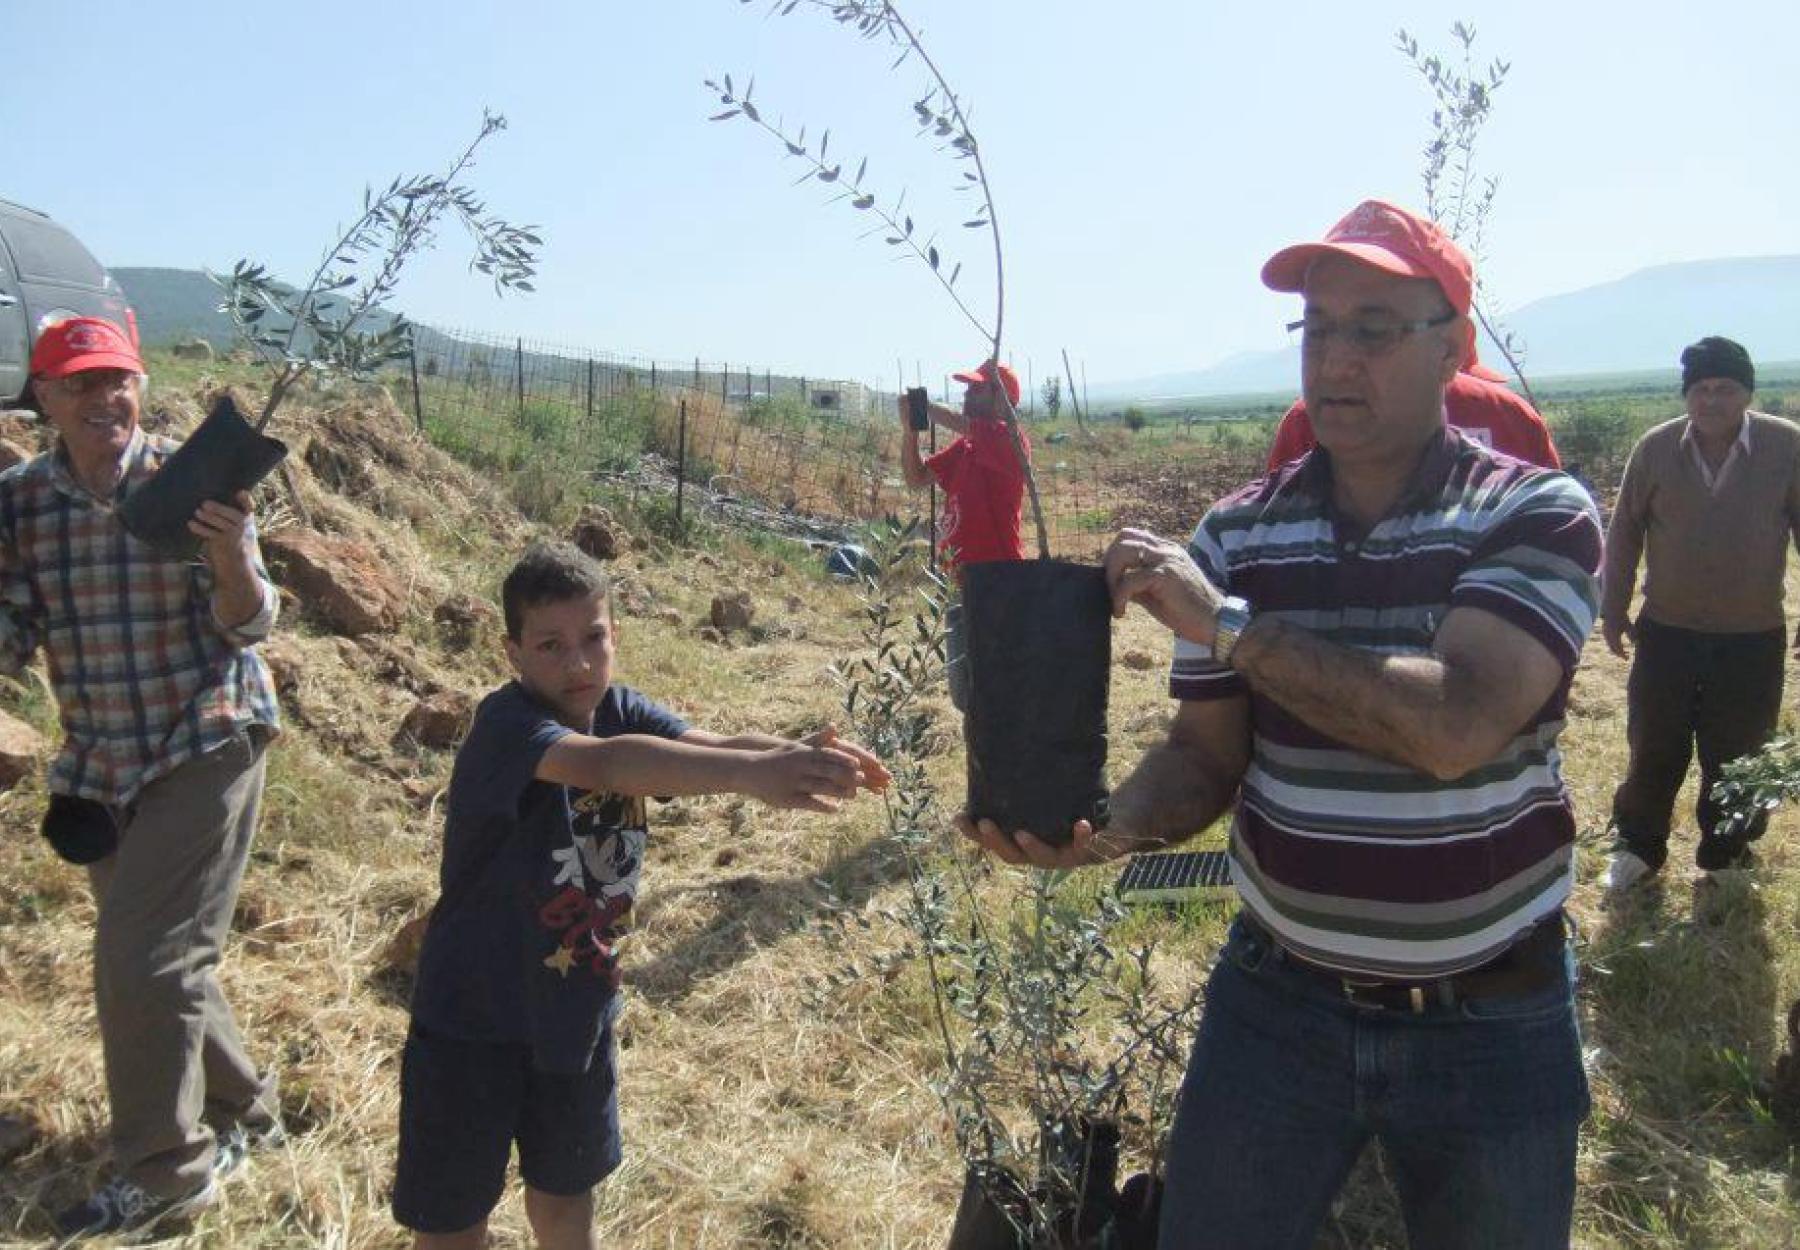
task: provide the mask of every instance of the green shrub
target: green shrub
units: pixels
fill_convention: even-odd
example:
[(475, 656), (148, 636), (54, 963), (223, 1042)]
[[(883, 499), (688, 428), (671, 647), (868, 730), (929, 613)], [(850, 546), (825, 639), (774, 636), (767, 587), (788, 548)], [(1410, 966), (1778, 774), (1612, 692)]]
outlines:
[(1630, 410), (1619, 400), (1599, 400), (1576, 400), (1563, 412), (1552, 415), (1551, 422), (1555, 441), (1564, 464), (1580, 467), (1594, 481), (1613, 479), (1621, 470), (1638, 432)]

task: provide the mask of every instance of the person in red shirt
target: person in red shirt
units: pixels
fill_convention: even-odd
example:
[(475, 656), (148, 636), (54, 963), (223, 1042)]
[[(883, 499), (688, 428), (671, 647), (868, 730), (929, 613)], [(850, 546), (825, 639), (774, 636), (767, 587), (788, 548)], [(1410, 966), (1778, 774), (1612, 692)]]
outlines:
[[(927, 458), (920, 456), (919, 431), (912, 428), (904, 394), (898, 404), (903, 433), (901, 464), (907, 485), (921, 490), (935, 482), (945, 494), (940, 550), (952, 581), (960, 585), (962, 566), (979, 562), (1022, 559), (1021, 507), (1025, 489), (1025, 470), (1006, 425), (1000, 398), (1002, 392), (1015, 410), (1021, 398), (1021, 385), (1012, 368), (992, 362), (952, 375), (965, 386), (961, 412), (935, 403), (927, 405), (930, 420), (958, 435), (948, 446)], [(966, 641), (960, 601), (953, 598), (946, 612), (946, 671), (953, 703), (959, 711), (966, 707), (968, 684)], [(1018, 431), (1021, 447), (1028, 458), (1029, 442), (1022, 428)]]
[[(1473, 355), (1445, 388), (1446, 422), (1494, 451), (1546, 468), (1559, 469), (1563, 467), (1545, 422), (1526, 400), (1505, 386), (1497, 375), (1474, 359)], [(1317, 443), (1304, 401), (1298, 399), (1282, 418), (1266, 464), (1270, 471), (1308, 452)]]

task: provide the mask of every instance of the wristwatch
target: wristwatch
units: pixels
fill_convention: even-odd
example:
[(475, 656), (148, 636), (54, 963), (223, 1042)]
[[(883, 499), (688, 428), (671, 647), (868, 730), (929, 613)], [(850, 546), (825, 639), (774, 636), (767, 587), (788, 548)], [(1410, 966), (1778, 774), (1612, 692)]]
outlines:
[(1238, 597), (1226, 597), (1217, 611), (1215, 621), (1215, 637), (1212, 644), (1212, 659), (1217, 663), (1227, 665), (1242, 633), (1249, 623), (1252, 609), (1247, 601)]

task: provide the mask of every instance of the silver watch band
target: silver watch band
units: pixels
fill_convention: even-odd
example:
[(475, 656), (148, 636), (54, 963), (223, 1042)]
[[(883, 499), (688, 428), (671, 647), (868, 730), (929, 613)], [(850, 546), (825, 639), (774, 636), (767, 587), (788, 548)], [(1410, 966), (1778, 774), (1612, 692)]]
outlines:
[(1236, 597), (1227, 597), (1221, 605), (1215, 617), (1215, 635), (1212, 646), (1212, 659), (1221, 664), (1229, 664), (1230, 656), (1251, 617), (1251, 608), (1246, 600)]

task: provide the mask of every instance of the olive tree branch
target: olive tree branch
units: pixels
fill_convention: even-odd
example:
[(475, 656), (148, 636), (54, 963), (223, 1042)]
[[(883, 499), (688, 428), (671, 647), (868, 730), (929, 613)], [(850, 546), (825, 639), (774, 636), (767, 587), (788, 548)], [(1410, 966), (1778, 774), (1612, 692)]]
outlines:
[[(900, 51), (893, 68), (917, 55), (933, 86), (913, 107), (923, 132), (943, 139), (958, 160), (971, 160), (975, 170), (962, 176), (981, 191), (982, 207), (964, 226), (991, 230), (995, 272), (995, 317), (990, 331), (952, 291), (960, 264), (946, 281), (941, 274), (942, 257), (931, 241), (913, 247), (952, 297), (958, 308), (988, 339), (988, 357), (996, 371), (1000, 362), (1005, 313), (1004, 256), (988, 172), (967, 111), (918, 35), (890, 0), (772, 0), (769, 15), (786, 16), (802, 6), (823, 11), (839, 24), (852, 27), (865, 39), (885, 38)], [(1012, 400), (994, 377), (1000, 412), (1027, 489), (1041, 559), (1050, 557), (1048, 535), (1038, 488)], [(716, 122), (743, 115), (787, 141), (778, 128), (763, 123), (752, 101), (753, 81), (739, 98), (728, 75), (721, 85), (709, 80), (706, 85), (719, 93), (728, 109), (712, 117)], [(826, 163), (828, 131), (809, 177), (831, 182), (839, 171)], [(860, 169), (851, 203), (864, 210), (874, 207), (861, 189)], [(790, 154), (806, 156), (806, 151), (789, 142)], [(941, 92), (945, 107), (935, 108), (935, 99)], [(898, 237), (911, 241), (910, 229)]]
[[(1397, 47), (1430, 88), (1434, 102), (1431, 118), (1432, 135), (1423, 152), (1422, 178), (1428, 215), (1466, 247), (1478, 262), (1483, 258), (1485, 229), (1498, 189), (1498, 181), (1490, 177), (1476, 190), (1476, 150), (1481, 131), (1491, 115), (1493, 99), (1510, 71), (1510, 63), (1495, 59), (1483, 73), (1474, 64), (1475, 27), (1459, 20), (1451, 26), (1451, 35), (1461, 50), (1461, 70), (1448, 66), (1441, 55), (1423, 53), (1417, 40), (1403, 29), (1398, 33)], [(1523, 368), (1524, 346), (1486, 307), (1483, 284), (1479, 280), (1472, 298), (1472, 311), (1479, 325), (1499, 350), (1528, 402), (1537, 409), (1538, 403)], [(1444, 178), (1453, 158), (1452, 183), (1446, 190)]]
[[(228, 277), (214, 279), (225, 288), (223, 310), (274, 373), (269, 395), (254, 426), (263, 430), (296, 383), (310, 370), (335, 368), (362, 377), (411, 350), (411, 325), (395, 314), (385, 328), (373, 334), (359, 334), (357, 327), (395, 291), (404, 264), (434, 241), (433, 225), (445, 212), (454, 212), (474, 239), (477, 251), (470, 266), (493, 277), (497, 291), (531, 291), (539, 237), (531, 230), (491, 216), (462, 180), (482, 142), (506, 126), (505, 117), (485, 111), (479, 132), (443, 175), (396, 178), (379, 196), (365, 189), (362, 212), (325, 252), (306, 286), (297, 290), (276, 282), (264, 266), (238, 260)], [(360, 278), (355, 270), (379, 249), (380, 265)], [(328, 307), (326, 297), (354, 289), (338, 308)], [(260, 324), (271, 313), (277, 320), (271, 329)]]

